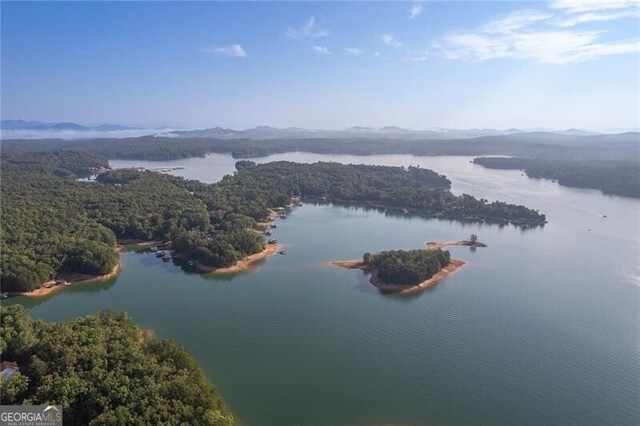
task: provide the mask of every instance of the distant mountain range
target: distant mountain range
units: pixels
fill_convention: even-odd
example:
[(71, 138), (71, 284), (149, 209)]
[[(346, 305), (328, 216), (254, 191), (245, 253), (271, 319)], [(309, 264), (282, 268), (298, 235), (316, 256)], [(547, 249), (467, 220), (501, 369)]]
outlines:
[[(163, 135), (185, 138), (247, 139), (259, 140), (274, 139), (302, 139), (325, 138), (362, 138), (415, 140), (424, 139), (465, 139), (486, 136), (511, 135), (536, 131), (544, 131), (541, 129), (509, 129), (505, 130), (485, 129), (470, 129), (464, 130), (439, 128), (424, 130), (414, 130), (391, 126), (379, 128), (361, 127), (353, 127), (343, 130), (317, 130), (294, 127), (284, 128), (278, 128), (267, 126), (259, 126), (251, 129), (239, 130), (217, 127), (199, 130), (174, 131)], [(543, 130), (546, 132), (562, 135), (573, 136), (580, 136), (593, 135), (597, 133), (578, 129), (558, 130)]]
[(49, 123), (37, 121), (13, 120), (2, 120), (0, 123), (0, 128), (4, 130), (18, 130), (41, 131), (76, 131), (80, 132), (85, 131), (112, 131), (133, 130), (137, 130), (141, 128), (112, 124), (104, 124), (97, 126), (86, 126), (71, 122), (57, 122)]
[(0, 120), (0, 127), (2, 131), (2, 139), (42, 139), (53, 138), (68, 139), (109, 137), (109, 138), (132, 137), (150, 135), (180, 138), (199, 138), (232, 140), (237, 139), (267, 140), (274, 139), (375, 139), (412, 140), (442, 140), (467, 139), (491, 136), (521, 136), (533, 134), (537, 137), (576, 136), (592, 136), (600, 133), (578, 129), (557, 130), (540, 128), (532, 129), (521, 129), (513, 128), (504, 130), (490, 129), (459, 129), (437, 128), (415, 130), (392, 126), (378, 128), (357, 126), (342, 130), (328, 130), (306, 129), (297, 127), (279, 128), (268, 126), (259, 126), (251, 129), (239, 130), (217, 127), (195, 130), (152, 129), (113, 124), (103, 124), (95, 126), (82, 125), (72, 122), (49, 122), (18, 120)]

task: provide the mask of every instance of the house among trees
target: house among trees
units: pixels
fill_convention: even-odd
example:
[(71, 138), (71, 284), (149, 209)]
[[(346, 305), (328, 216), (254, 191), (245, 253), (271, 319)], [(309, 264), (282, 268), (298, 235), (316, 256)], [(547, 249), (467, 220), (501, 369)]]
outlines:
[(15, 373), (19, 372), (19, 368), (17, 362), (3, 361), (0, 364), (0, 374), (3, 378), (7, 378), (11, 377)]

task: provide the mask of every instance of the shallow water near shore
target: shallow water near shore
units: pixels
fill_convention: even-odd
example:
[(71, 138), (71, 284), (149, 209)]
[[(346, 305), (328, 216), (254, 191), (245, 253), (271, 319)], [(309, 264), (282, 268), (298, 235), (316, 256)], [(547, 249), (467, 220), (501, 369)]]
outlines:
[[(201, 275), (161, 261), (149, 253), (123, 252), (121, 275), (104, 283), (76, 284), (52, 296), (39, 299), (13, 298), (2, 303), (23, 303), (35, 317), (53, 322), (106, 309), (125, 309), (141, 327), (152, 329), (158, 338), (172, 338), (190, 349), (242, 425), (509, 424), (593, 424), (630, 425), (640, 423), (639, 236), (640, 200), (602, 195), (599, 191), (565, 188), (549, 181), (528, 179), (516, 171), (491, 170), (469, 163), (470, 157), (419, 157), (391, 155), (365, 157), (292, 153), (256, 159), (260, 162), (283, 160), (306, 162), (321, 161), (397, 165), (420, 165), (448, 175), (455, 192), (526, 205), (547, 214), (549, 222), (544, 228), (525, 229), (410, 217), (372, 209), (306, 203), (277, 224), (274, 234), (288, 254), (274, 255), (252, 271), (230, 276)], [(449, 247), (453, 257), (468, 264), (434, 287), (413, 296), (380, 295), (361, 271), (332, 268), (328, 261), (358, 258), (364, 251), (424, 247), (425, 242), (464, 239), (474, 232), (488, 248)], [(171, 173), (212, 182), (233, 171), (234, 158), (216, 153), (206, 157), (165, 162), (113, 161), (113, 166), (184, 167)]]

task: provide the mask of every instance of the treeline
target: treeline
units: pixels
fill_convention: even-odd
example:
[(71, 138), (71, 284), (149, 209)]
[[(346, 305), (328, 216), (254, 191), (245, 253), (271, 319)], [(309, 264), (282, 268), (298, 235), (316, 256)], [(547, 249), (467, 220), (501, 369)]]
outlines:
[(0, 390), (3, 404), (36, 405), (62, 405), (64, 423), (70, 425), (157, 424), (175, 425), (180, 424), (223, 426), (234, 424), (233, 416), (228, 412), (219, 394), (207, 380), (189, 352), (172, 341), (157, 341), (131, 322), (125, 313), (105, 312), (58, 323), (47, 323), (30, 318), (21, 304), (1, 309), (0, 348), (3, 361), (17, 362), (20, 371), (8, 377), (0, 377)]
[(54, 151), (34, 152), (26, 152), (19, 155), (7, 156), (2, 156), (2, 173), (8, 173), (19, 172), (48, 173), (67, 177), (88, 174), (98, 169), (108, 168), (109, 164), (107, 159), (101, 155), (88, 152), (79, 152), (59, 150)]
[(544, 223), (545, 216), (522, 206), (476, 199), (468, 195), (455, 196), (448, 189), (451, 183), (443, 176), (427, 169), (326, 163), (304, 164), (281, 162), (258, 165), (247, 161), (239, 163), (240, 171), (234, 176), (227, 176), (215, 185), (152, 172), (129, 169), (102, 172), (95, 183), (79, 182), (72, 178), (59, 176), (55, 171), (63, 166), (70, 167), (65, 154), (73, 158), (75, 172), (80, 173), (104, 166), (104, 160), (89, 153), (43, 154), (41, 164), (33, 154), (2, 154), (2, 187), (3, 201), (0, 212), (2, 253), (0, 259), (2, 290), (11, 292), (30, 291), (56, 276), (75, 273), (98, 275), (107, 274), (119, 260), (114, 250), (117, 240), (172, 240), (174, 250), (180, 255), (214, 267), (229, 266), (239, 259), (262, 250), (265, 242), (255, 230), (256, 222), (268, 218), (270, 208), (287, 205), (294, 196), (334, 202), (344, 202), (407, 210), (435, 217), (533, 225)]
[(183, 138), (152, 136), (118, 139), (70, 140), (1, 140), (3, 153), (60, 150), (88, 151), (108, 158), (158, 160), (164, 160), (203, 156), (209, 153), (228, 153), (237, 158), (261, 157), (274, 154), (298, 151), (321, 154), (340, 154), (363, 155), (386, 154), (407, 154), (420, 156), (451, 155), (479, 156), (484, 155), (506, 155), (545, 159), (562, 159), (639, 160), (638, 149), (640, 145), (637, 132), (616, 135), (566, 136), (541, 132), (514, 135), (488, 136), (470, 139), (448, 140), (359, 139), (353, 138), (289, 139), (254, 140), (246, 139), (227, 140), (206, 138)]
[(620, 195), (634, 197), (640, 197), (640, 163), (631, 161), (579, 161), (543, 160), (524, 158), (481, 157), (474, 159), (474, 163), (490, 168), (499, 169), (515, 169), (524, 170), (528, 177), (557, 180), (559, 184), (572, 187), (598, 189), (607, 194)]
[(430, 278), (450, 263), (450, 252), (439, 249), (435, 250), (422, 250), (400, 250), (384, 251), (376, 254), (364, 253), (363, 260), (374, 273), (385, 283), (395, 285), (415, 285)]

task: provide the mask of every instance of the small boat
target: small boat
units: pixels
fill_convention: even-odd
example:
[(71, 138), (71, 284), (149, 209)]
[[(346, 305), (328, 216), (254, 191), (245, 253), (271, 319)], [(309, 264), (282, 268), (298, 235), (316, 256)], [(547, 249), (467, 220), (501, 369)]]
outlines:
[(298, 203), (298, 206), (301, 207), (304, 205), (302, 203)]
[(278, 242), (278, 240), (276, 239), (269, 239), (268, 242), (268, 244), (277, 244)]
[(286, 255), (286, 251), (282, 250), (281, 250), (277, 252), (279, 253), (278, 254), (282, 255)]
[(156, 257), (158, 257), (159, 258), (164, 256), (165, 255), (164, 251), (160, 251), (156, 253)]
[(272, 234), (271, 231), (267, 230), (268, 231), (264, 231), (264, 235), (270, 236)]
[(153, 246), (155, 247), (150, 247), (149, 251), (150, 250), (152, 252), (158, 252), (158, 247), (157, 247)]
[(5, 299), (9, 297), (9, 294), (7, 292), (3, 292), (1, 293), (0, 294), (0, 299)]
[(603, 214), (602, 217), (605, 218), (608, 216)]
[(187, 262), (189, 266), (193, 266), (195, 265), (195, 261), (194, 260), (190, 260)]
[(402, 210), (404, 214), (408, 214), (409, 213), (407, 209), (402, 209)]
[(270, 224), (270, 228), (274, 229), (278, 227), (277, 226), (276, 224)]
[(166, 254), (162, 259), (163, 262), (167, 262), (171, 260), (171, 256), (168, 254)]
[(281, 215), (280, 216), (281, 219), (285, 219), (288, 217), (284, 214), (283, 214)]

